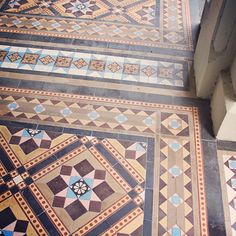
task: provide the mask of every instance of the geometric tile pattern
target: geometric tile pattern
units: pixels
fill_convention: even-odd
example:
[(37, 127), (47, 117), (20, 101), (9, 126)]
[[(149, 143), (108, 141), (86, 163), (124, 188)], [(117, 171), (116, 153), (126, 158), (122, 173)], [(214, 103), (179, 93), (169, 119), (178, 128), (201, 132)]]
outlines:
[[(171, 231), (171, 235), (194, 235), (194, 224), (193, 219), (194, 215), (193, 210), (193, 201), (192, 188), (193, 180), (191, 180), (191, 167), (193, 164), (191, 159), (189, 138), (179, 139), (175, 137), (167, 138), (162, 137), (160, 143), (161, 147), (160, 154), (160, 165), (161, 171), (159, 186), (159, 221), (158, 230), (160, 235), (164, 235)], [(177, 213), (173, 214), (171, 218), (168, 216), (169, 212), (174, 212), (177, 211)], [(181, 216), (182, 220), (179, 220)]]
[[(20, 118), (25, 120), (30, 119), (36, 122), (43, 121), (52, 123), (56, 122), (60, 124), (81, 128), (90, 127), (96, 127), (103, 130), (108, 129), (128, 131), (137, 132), (141, 132), (149, 134), (155, 132), (156, 123), (155, 119), (156, 115), (156, 111), (142, 111), (135, 109), (125, 108), (115, 105), (110, 106), (109, 104), (98, 105), (96, 101), (94, 103), (82, 101), (75, 100), (74, 103), (73, 101), (54, 96), (53, 98), (38, 96), (31, 96), (19, 97), (17, 92), (15, 95), (0, 95), (0, 103), (2, 107), (0, 114), (3, 117), (10, 119)], [(28, 144), (31, 144), (31, 149), (39, 147), (46, 148), (50, 145), (51, 139), (49, 134), (35, 130), (20, 130), (13, 135), (10, 143), (15, 144), (19, 144), (27, 155), (29, 151)], [(54, 110), (53, 115), (51, 114), (51, 110)], [(19, 138), (23, 133), (23, 137)], [(28, 151), (25, 150), (26, 147)]]
[[(0, 220), (1, 218), (0, 225), (0, 229), (1, 235), (17, 235), (21, 236), (26, 235), (37, 235), (37, 233), (34, 228), (32, 224), (27, 217), (27, 215), (26, 210), (21, 208), (21, 206), (15, 197), (11, 197), (6, 200), (3, 202), (5, 203), (0, 205)], [(37, 228), (38, 232), (45, 233), (44, 229), (43, 229), (39, 224)], [(38, 224), (38, 220), (34, 219), (36, 224)]]
[[(141, 142), (104, 138), (98, 138), (90, 136), (82, 136), (72, 135), (76, 141), (68, 144), (67, 138), (60, 145), (59, 151), (55, 152), (51, 148), (47, 159), (36, 162), (33, 161), (39, 159), (37, 155), (32, 161), (22, 164), (18, 155), (13, 154), (11, 146), (5, 134), (12, 127), (1, 126), (1, 130), (6, 132), (1, 132), (0, 146), (1, 144), (0, 169), (1, 176), (0, 191), (0, 216), (7, 216), (5, 221), (1, 221), (1, 229), (5, 233), (22, 235), (33, 230), (30, 223), (37, 225), (37, 233), (32, 233), (32, 235), (37, 235), (46, 230), (48, 234), (56, 235), (61, 233), (66, 234), (83, 235), (89, 233), (94, 236), (99, 232), (103, 233), (108, 230), (122, 231), (121, 223), (130, 229), (130, 222), (136, 222), (131, 231), (138, 232), (142, 232), (143, 219), (145, 217), (143, 208), (145, 199), (152, 202), (152, 196), (149, 195), (145, 196), (146, 166), (147, 161), (153, 160), (153, 154), (147, 156), (148, 148), (148, 144), (142, 142), (143, 151), (142, 152), (142, 162), (133, 159), (131, 160), (127, 157), (126, 146), (136, 146), (136, 152), (140, 150), (139, 146)], [(21, 218), (17, 217), (13, 211), (11, 205), (15, 208), (19, 208), (19, 204), (23, 206), (25, 211)], [(114, 224), (114, 228), (107, 227), (106, 220)], [(126, 222), (120, 221), (121, 215), (127, 219)]]
[(9, 142), (11, 144), (18, 145), (26, 155), (30, 153), (38, 148), (45, 148), (49, 149), (51, 145), (51, 139), (45, 131), (28, 129), (22, 129), (16, 133), (13, 134)]
[(185, 82), (183, 63), (160, 61), (154, 61), (122, 57), (118, 57), (99, 54), (81, 53), (53, 50), (19, 47), (12, 47), (0, 45), (0, 67), (10, 69), (25, 70), (39, 72), (41, 71), (49, 73), (63, 74), (81, 76), (97, 77), (96, 78), (117, 80), (139, 82), (171, 86), (183, 87)]
[(223, 203), (226, 228), (227, 235), (236, 235), (236, 154), (235, 152), (225, 151), (218, 151), (218, 158), (220, 171), (222, 194)]
[(161, 132), (164, 134), (174, 135), (181, 136), (189, 136), (189, 129), (188, 120), (188, 116), (182, 114), (178, 114), (162, 113), (161, 116)]
[[(0, 127), (0, 191), (0, 201), (5, 208), (10, 206), (6, 201), (13, 198), (18, 202), (14, 205), (25, 205), (26, 217), (18, 220), (31, 222), (37, 231), (44, 230), (46, 234), (53, 235), (61, 234), (66, 235), (143, 235), (147, 228), (146, 221), (152, 221), (152, 215), (156, 215), (155, 222), (158, 227), (153, 228), (153, 234), (162, 235), (168, 234), (177, 235), (208, 235), (206, 220), (206, 206), (204, 188), (203, 162), (200, 143), (198, 109), (193, 107), (174, 106), (152, 103), (70, 94), (31, 90), (0, 87), (1, 105), (1, 118), (8, 119), (7, 113), (15, 114), (19, 111), (20, 117), (11, 116), (11, 120), (15, 121), (35, 123), (35, 116), (43, 116), (48, 109), (58, 110), (59, 118), (52, 121), (41, 119), (37, 121), (44, 125), (59, 125), (65, 128), (81, 128), (66, 133), (60, 133), (49, 131), (46, 127), (41, 130), (24, 127), (16, 128), (7, 125), (8, 121)], [(85, 118), (93, 122), (104, 119), (103, 111), (110, 115), (105, 123), (115, 122), (115, 126), (103, 127), (88, 125), (72, 126), (58, 121), (69, 118), (73, 113), (75, 107), (82, 109), (77, 114), (85, 114)], [(26, 140), (37, 144), (29, 154), (25, 154), (21, 146)], [(117, 125), (124, 127), (129, 120), (132, 124), (133, 129), (116, 129)], [(7, 229), (17, 230), (13, 222)], [(159, 176), (156, 180), (153, 185), (153, 176)], [(91, 136), (84, 134), (92, 130)], [(152, 203), (156, 204), (156, 209), (152, 209)], [(130, 120), (130, 114), (137, 118)], [(42, 147), (44, 141), (49, 144)], [(152, 131), (147, 133), (147, 127)], [(233, 161), (229, 166), (234, 167)], [(28, 108), (32, 114), (27, 113)], [(108, 136), (116, 134), (113, 138)]]
[(56, 14), (62, 17), (66, 17), (84, 19), (100, 19), (104, 20), (121, 22), (130, 23), (147, 24), (151, 25), (154, 23), (156, 4), (155, 0), (147, 1), (147, 0), (140, 2), (127, 1), (120, 3), (116, 1), (102, 1), (78, 0), (74, 1), (64, 0), (57, 0), (52, 2), (46, 1), (42, 3), (34, 0), (28, 0), (24, 1), (6, 1), (6, 2), (2, 9), (5, 12), (23, 14), (47, 15), (52, 16)]
[[(191, 22), (189, 18), (189, 1), (173, 0), (161, 0), (156, 2), (152, 0), (138, 1), (104, 1), (79, 0), (73, 1), (67, 0), (45, 1), (27, 0), (13, 1), (5, 0), (0, 11), (0, 27), (1, 32), (11, 32), (23, 34), (32, 34), (65, 38), (72, 38), (97, 41), (120, 43), (134, 45), (181, 49), (182, 50), (192, 50), (191, 27)], [(50, 18), (45, 17), (50, 16)]]
[[(102, 170), (95, 170), (91, 164), (85, 159), (84, 161), (80, 162), (74, 166), (70, 166), (62, 165), (61, 167), (60, 174), (47, 183), (48, 186), (54, 194), (52, 206), (57, 207), (64, 208), (73, 220), (75, 220), (88, 211), (97, 212), (101, 212), (101, 202), (114, 193), (114, 191), (105, 180), (106, 175), (106, 171)], [(75, 213), (70, 210), (75, 206), (79, 206), (79, 210)]]

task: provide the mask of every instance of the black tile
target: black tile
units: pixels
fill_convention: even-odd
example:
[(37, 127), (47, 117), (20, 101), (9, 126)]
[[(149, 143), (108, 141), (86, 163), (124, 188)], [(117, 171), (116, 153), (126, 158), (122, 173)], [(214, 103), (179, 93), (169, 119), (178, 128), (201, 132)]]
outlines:
[(153, 189), (153, 185), (154, 171), (154, 166), (152, 162), (147, 162), (146, 171), (146, 189)]
[(17, 88), (20, 82), (21, 81), (17, 79), (5, 78), (0, 78), (0, 86), (8, 87), (12, 87)]
[(43, 211), (43, 210), (36, 199), (35, 198), (34, 196), (28, 188), (26, 188), (22, 193), (24, 197), (24, 199), (28, 202), (31, 207), (31, 208), (35, 214), (36, 215), (38, 215), (42, 213)]
[(67, 133), (83, 136), (90, 136), (92, 135), (92, 131), (88, 130), (84, 130), (73, 128), (66, 128), (66, 126), (63, 130), (63, 133)]
[(26, 171), (24, 167), (22, 166), (18, 168), (17, 167), (17, 172), (20, 174), (24, 173)]
[(80, 147), (82, 144), (79, 140), (75, 142), (66, 147), (54, 154), (57, 158), (61, 158), (61, 157), (75, 149)]
[(11, 178), (10, 174), (5, 174), (7, 175), (2, 176), (2, 179), (6, 182), (10, 181), (11, 179)]
[(154, 163), (155, 147), (155, 139), (151, 138), (148, 138), (147, 147), (147, 162), (149, 162)]
[(95, 96), (100, 97), (118, 98), (120, 98), (121, 92), (119, 90), (109, 89), (96, 88), (94, 94)]
[(40, 130), (50, 131), (60, 133), (62, 133), (63, 129), (63, 127), (54, 126), (46, 125), (38, 125), (37, 129)]
[(26, 221), (21, 220), (17, 220), (15, 227), (14, 231), (15, 230), (17, 232), (27, 233), (26, 232), (27, 228), (29, 223)]
[(131, 141), (138, 142), (142, 142), (146, 143), (147, 141), (147, 140), (146, 136), (138, 136), (123, 134), (119, 134), (118, 137), (118, 139)]
[(97, 226), (89, 232), (85, 235), (87, 236), (93, 236), (102, 234), (102, 233), (111, 227), (111, 225), (106, 221), (103, 222)]
[(118, 162), (116, 158), (114, 158), (112, 154), (103, 147), (103, 145), (102, 145), (99, 143), (95, 145), (95, 146), (98, 151), (99, 152), (100, 152), (105, 159), (113, 166)]
[(48, 235), (59, 236), (62, 234), (58, 232), (54, 225), (54, 223), (52, 223), (46, 213), (43, 213), (39, 215), (38, 218), (39, 220), (47, 231), (48, 233)]
[(134, 190), (132, 190), (127, 194), (133, 199), (138, 195), (136, 191)]
[(11, 161), (9, 160), (7, 155), (3, 148), (0, 146), (0, 160), (1, 162), (8, 172), (10, 172), (14, 170), (15, 168)]
[(217, 142), (217, 147), (220, 151), (221, 150), (236, 151), (236, 142), (229, 141), (225, 141), (219, 140)]
[(0, 119), (0, 125), (4, 125), (10, 127), (24, 128), (35, 129), (37, 128), (37, 124), (33, 124), (21, 122), (12, 121)]
[(92, 136), (102, 138), (110, 138), (114, 139), (118, 138), (119, 135), (116, 133), (109, 133), (97, 131), (92, 131)]
[(121, 219), (132, 210), (136, 208), (137, 207), (135, 203), (133, 202), (131, 202), (129, 203), (115, 213), (107, 219), (107, 221), (110, 225), (114, 225), (113, 224)]
[(4, 184), (3, 184), (1, 185), (0, 186), (0, 194), (2, 194), (8, 190), (8, 186)]
[(152, 221), (146, 220), (144, 220), (143, 231), (143, 235), (146, 236), (152, 236)]
[(2, 229), (6, 227), (12, 223), (16, 220), (16, 218), (11, 209), (9, 207), (5, 209), (0, 212), (0, 229)]
[(29, 178), (26, 178), (24, 182), (28, 185), (32, 184), (33, 182), (32, 178), (31, 177), (27, 177)]
[(128, 171), (124, 169), (122, 165), (121, 167), (121, 164), (118, 163), (113, 166), (113, 167), (126, 181), (129, 185), (133, 188), (138, 184), (134, 178), (127, 172)]
[(18, 186), (12, 186), (14, 187), (10, 188), (10, 190), (12, 194), (13, 195), (19, 192), (19, 190)]
[(150, 189), (146, 189), (145, 192), (145, 196), (144, 211), (144, 219), (147, 220), (152, 220), (153, 203), (153, 190)]
[(19, 83), (19, 88), (32, 89), (38, 90), (42, 90), (44, 86), (44, 82), (35, 81), (21, 80), (20, 85)]
[(34, 166), (29, 169), (28, 170), (29, 174), (32, 175), (44, 168), (50, 164), (56, 161), (57, 159), (57, 157), (55, 156), (51, 156), (49, 157), (43, 161), (38, 164)]
[(215, 234), (210, 234), (212, 235), (225, 235), (224, 210), (223, 212), (222, 194), (220, 181), (219, 170), (217, 159), (217, 149), (216, 142), (207, 141), (203, 141), (204, 166), (205, 172), (205, 182), (206, 196), (208, 212), (208, 217), (209, 231)]

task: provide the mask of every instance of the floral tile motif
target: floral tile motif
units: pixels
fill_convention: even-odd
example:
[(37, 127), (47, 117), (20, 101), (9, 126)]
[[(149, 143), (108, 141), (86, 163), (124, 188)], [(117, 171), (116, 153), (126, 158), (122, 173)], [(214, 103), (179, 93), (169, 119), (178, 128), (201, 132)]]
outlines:
[(15, 52), (16, 48), (0, 45), (1, 54), (0, 63), (0, 68), (32, 71), (39, 72), (51, 72), (70, 76), (88, 76), (94, 78), (100, 78), (100, 80), (108, 79), (134, 82), (157, 85), (162, 85), (174, 87), (186, 87), (187, 73), (188, 67), (186, 61), (172, 62), (160, 60), (156, 61), (140, 59), (121, 57), (110, 56), (101, 54), (80, 53), (76, 53), (68, 51), (48, 50), (32, 48), (18, 47), (19, 52)]
[(130, 0), (126, 1), (100, 1), (88, 0), (58, 0), (52, 1), (18, 0), (14, 1), (8, 0), (4, 0), (1, 5), (0, 26), (0, 31), (5, 32), (12, 32), (20, 34), (32, 34), (64, 38), (68, 38), (125, 44), (185, 50), (193, 50), (191, 31), (191, 26), (189, 6), (189, 1), (173, 0), (154, 0), (134, 1)]

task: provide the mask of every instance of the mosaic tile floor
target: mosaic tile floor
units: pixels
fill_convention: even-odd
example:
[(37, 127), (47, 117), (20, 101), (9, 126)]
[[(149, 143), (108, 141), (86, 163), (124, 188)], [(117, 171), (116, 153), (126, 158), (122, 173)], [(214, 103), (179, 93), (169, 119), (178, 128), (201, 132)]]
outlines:
[(235, 227), (236, 221), (236, 193), (235, 189), (236, 187), (235, 183), (236, 167), (236, 152), (228, 151), (223, 150), (225, 151), (220, 150), (219, 152), (218, 150), (218, 158), (220, 170), (221, 178), (221, 182), (222, 192), (223, 192), (222, 196), (224, 203), (224, 210), (227, 236), (232, 236), (236, 235), (236, 225)]
[[(108, 99), (85, 96), (1, 87), (1, 118), (5, 120), (5, 124), (0, 127), (1, 137), (0, 141), (1, 149), (1, 218), (9, 214), (13, 216), (1, 225), (3, 232), (18, 230), (15, 225), (22, 221), (25, 225), (23, 233), (35, 234), (35, 230), (43, 234), (60, 235), (114, 235), (143, 235), (151, 235), (151, 228), (145, 222), (156, 222), (158, 226), (158, 234), (163, 235), (173, 231), (177, 234), (197, 235), (201, 232), (207, 236), (206, 219), (206, 211), (203, 175), (203, 160), (201, 154), (199, 134), (199, 120), (197, 108), (146, 103), (128, 100)], [(17, 121), (19, 117), (23, 121), (34, 124), (40, 124), (37, 129), (28, 128), (26, 124), (22, 127), (14, 127), (10, 121)], [(61, 132), (47, 130), (44, 125), (52, 124), (51, 130), (57, 130), (57, 126), (68, 127)], [(23, 205), (21, 216), (17, 216), (17, 209)], [(157, 209), (152, 209), (152, 203), (156, 203)], [(70, 134), (71, 127), (76, 128), (76, 135), (73, 130)], [(36, 221), (27, 220), (27, 215)], [(95, 127), (98, 132), (91, 131)], [(192, 176), (198, 176), (197, 180)]]
[(195, 97), (192, 70), (193, 53), (197, 30), (198, 0), (129, 0), (125, 1), (109, 0), (96, 1), (90, 0), (1, 0), (0, 6), (0, 235), (65, 235), (83, 235), (150, 236), (154, 235), (177, 236), (187, 235), (192, 236), (225, 235), (224, 212), (228, 211), (228, 202), (222, 203), (216, 151), (218, 147), (212, 135), (209, 102)]

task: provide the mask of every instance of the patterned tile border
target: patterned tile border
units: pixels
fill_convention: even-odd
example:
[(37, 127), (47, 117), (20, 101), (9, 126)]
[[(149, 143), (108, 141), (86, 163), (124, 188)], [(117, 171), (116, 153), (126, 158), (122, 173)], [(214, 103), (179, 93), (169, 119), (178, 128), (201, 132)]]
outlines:
[(221, 187), (222, 191), (222, 195), (224, 211), (226, 230), (226, 234), (227, 236), (231, 236), (236, 235), (236, 189), (235, 191), (236, 185), (235, 186), (236, 176), (236, 152), (220, 150), (219, 152), (218, 150), (218, 160), (220, 172)]
[(82, 101), (90, 101), (105, 102), (117, 104), (128, 105), (142, 107), (147, 107), (153, 109), (159, 108), (170, 109), (178, 110), (183, 111), (192, 111), (193, 107), (186, 106), (182, 106), (163, 104), (153, 103), (138, 101), (126, 100), (100, 97), (96, 97), (84, 95), (71, 94), (65, 93), (53, 92), (38, 90), (24, 89), (16, 88), (4, 87), (0, 86), (0, 92), (2, 93), (6, 93), (6, 95), (11, 92), (16, 93), (31, 95), (41, 95), (51, 97), (55, 97), (71, 99), (75, 99), (77, 102)]
[(19, 15), (16, 13), (1, 13), (0, 18), (0, 31), (4, 32), (47, 36), (52, 37), (68, 38), (97, 41), (117, 43), (132, 45), (139, 45), (153, 47), (171, 48), (185, 50), (193, 50), (191, 35), (191, 26), (189, 6), (189, 1), (174, 0), (162, 0), (160, 4), (159, 15), (160, 13), (159, 27), (153, 26), (129, 24), (117, 22), (101, 21), (81, 19), (78, 20), (58, 17), (44, 17), (35, 15), (31, 16), (26, 14), (25, 16)]
[[(155, 157), (155, 162), (162, 165), (154, 170), (159, 171), (161, 179), (159, 185), (161, 191), (155, 187), (151, 187), (150, 182), (147, 182), (146, 191), (147, 196), (152, 196), (153, 190), (164, 194), (165, 200), (159, 195), (160, 206), (160, 210), (158, 214), (158, 219), (154, 219), (161, 225), (157, 230), (164, 233), (176, 232), (179, 233), (197, 232), (203, 236), (207, 236), (208, 234), (206, 211), (206, 206), (203, 167), (203, 158), (201, 150), (200, 129), (198, 109), (194, 107), (186, 107), (134, 101), (95, 97), (49, 92), (23, 89), (19, 89), (0, 87), (0, 94), (5, 98), (17, 95), (31, 100), (30, 96), (34, 95), (34, 100), (39, 96), (45, 101), (58, 97), (61, 101), (66, 102), (90, 102), (90, 104), (94, 101), (97, 105), (101, 102), (104, 106), (107, 102), (112, 107), (117, 106), (119, 107), (137, 109), (145, 111), (157, 111), (161, 114), (157, 117), (160, 127), (155, 132), (161, 137), (154, 142), (153, 138), (148, 138), (147, 140), (151, 139), (149, 146), (154, 148), (155, 142), (160, 146), (161, 152), (160, 156), (156, 153), (161, 162)], [(96, 139), (90, 139), (91, 144), (96, 146), (97, 150), (86, 143), (86, 139), (82, 139), (79, 148), (73, 151), (74, 144), (71, 144), (72, 149), (68, 149), (68, 154), (63, 156), (55, 156), (55, 158), (48, 158), (48, 162), (39, 163), (41, 166), (41, 170), (36, 170), (34, 165), (27, 170), (33, 178), (32, 181), (38, 181), (46, 176), (49, 172), (54, 171), (60, 166), (84, 152), (86, 146), (99, 162), (104, 162), (104, 167), (112, 174), (112, 167), (102, 160), (102, 156), (106, 155), (109, 161), (110, 155), (116, 156), (116, 160), (120, 161), (120, 167), (132, 171), (123, 161), (118, 152), (110, 150), (113, 146), (104, 141), (105, 149), (101, 149), (98, 144)], [(178, 214), (170, 217), (166, 206), (173, 211), (184, 208), (183, 214), (183, 221), (173, 224), (173, 217), (178, 217)], [(152, 213), (152, 200), (149, 203), (144, 205), (145, 214), (143, 219), (150, 222)], [(171, 187), (174, 179), (166, 177), (171, 175), (175, 176), (175, 180), (179, 183), (184, 184), (184, 188), (177, 191), (178, 195), (174, 194), (174, 188)], [(125, 178), (120, 180), (126, 191), (130, 191), (129, 185), (131, 183), (128, 177), (122, 176)], [(150, 159), (147, 164), (147, 172), (152, 175), (153, 162)], [(142, 204), (142, 199), (136, 197), (133, 200), (135, 204)], [(25, 189), (30, 180), (26, 177), (26, 185), (19, 186), (19, 189)], [(105, 138), (107, 134), (103, 132), (95, 132)], [(137, 184), (140, 178), (135, 173), (131, 175), (135, 176)], [(165, 211), (166, 219), (169, 223), (165, 226), (165, 221), (163, 217)], [(167, 186), (172, 191), (165, 195)], [(7, 187), (12, 188), (12, 184), (10, 181)], [(139, 131), (140, 138), (143, 135), (143, 131)], [(90, 232), (94, 232), (98, 226), (97, 226)], [(137, 193), (142, 191), (136, 188)], [(113, 176), (118, 176), (115, 171)], [(126, 203), (131, 207), (132, 203)], [(30, 121), (31, 117), (26, 119)], [(176, 163), (172, 162), (176, 159)], [(120, 224), (123, 224), (121, 219)], [(170, 184), (167, 179), (171, 182)], [(183, 163), (181, 161), (182, 157)]]
[(0, 68), (13, 69), (19, 71), (25, 70), (29, 71), (60, 74), (67, 75), (68, 77), (72, 76), (86, 76), (94, 78), (138, 82), (159, 85), (182, 87), (186, 84), (186, 79), (187, 69), (185, 64), (180, 62), (155, 61), (123, 57), (109, 56), (100, 54), (78, 53), (67, 51), (50, 50), (44, 49), (8, 46), (0, 45)]

